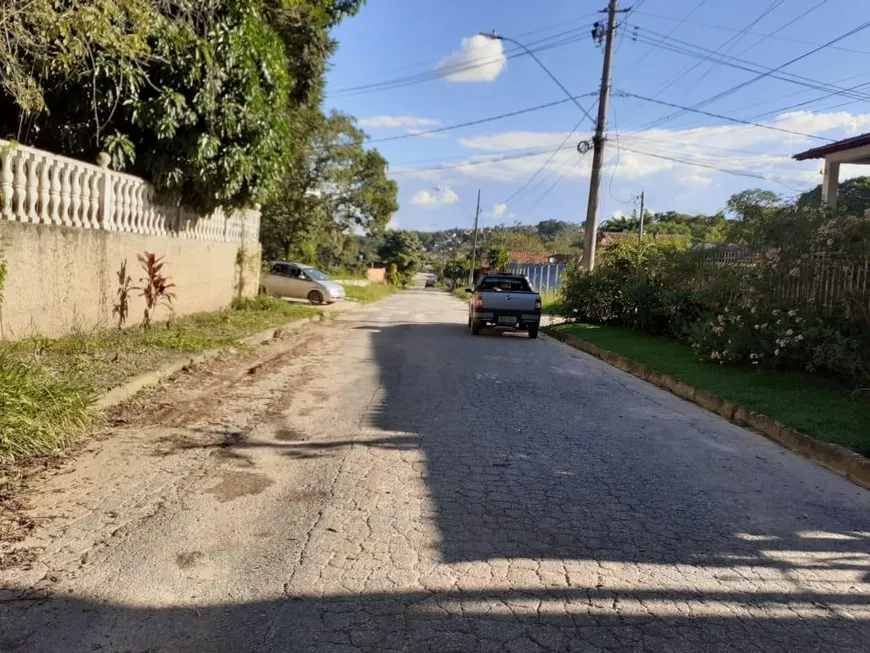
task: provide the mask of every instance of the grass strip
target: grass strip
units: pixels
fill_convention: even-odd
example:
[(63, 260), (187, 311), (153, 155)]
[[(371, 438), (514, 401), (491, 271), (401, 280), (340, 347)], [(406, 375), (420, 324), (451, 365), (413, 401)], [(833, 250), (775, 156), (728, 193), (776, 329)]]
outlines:
[(382, 283), (364, 285), (366, 286), (345, 285), (346, 297), (364, 304), (381, 300), (397, 292), (398, 288), (388, 284)]
[(170, 363), (181, 355), (238, 345), (238, 338), (320, 313), (316, 308), (287, 302), (276, 298), (262, 296), (234, 302), (233, 307), (222, 311), (173, 319), (164, 324), (156, 324), (147, 330), (137, 326), (122, 330), (79, 332), (58, 339), (34, 338), (3, 345), (0, 349), (0, 462), (59, 452), (85, 432), (96, 417), (91, 405), (99, 394), (137, 375)]

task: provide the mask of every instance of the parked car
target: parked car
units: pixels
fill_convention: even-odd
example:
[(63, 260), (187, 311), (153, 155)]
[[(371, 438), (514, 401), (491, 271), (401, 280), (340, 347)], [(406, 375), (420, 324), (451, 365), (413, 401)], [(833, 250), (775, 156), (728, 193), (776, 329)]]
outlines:
[(480, 280), (476, 288), (469, 288), (465, 291), (472, 295), (469, 305), (468, 325), (473, 335), (478, 335), (481, 328), (488, 326), (504, 327), (527, 331), (530, 338), (537, 338), (539, 330), (541, 314), (541, 296), (533, 290), (527, 278), (521, 275), (501, 274), (488, 274)]
[(435, 288), (436, 286), (436, 279), (434, 276), (430, 276), (426, 279), (425, 284), (425, 288)]
[(282, 261), (270, 262), (269, 273), (261, 280), (260, 292), (283, 297), (307, 299), (313, 304), (333, 303), (345, 299), (345, 288), (331, 279), (324, 273), (313, 267), (297, 263)]

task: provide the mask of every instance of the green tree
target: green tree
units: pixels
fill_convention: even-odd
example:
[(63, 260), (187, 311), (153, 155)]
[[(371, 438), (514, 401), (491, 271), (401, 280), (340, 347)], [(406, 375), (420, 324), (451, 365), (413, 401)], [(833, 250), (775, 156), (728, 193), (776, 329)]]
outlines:
[(5, 38), (0, 50), (0, 136), (92, 162), (101, 149), (110, 153), (114, 167), (151, 179), (158, 188), (199, 208), (246, 206), (266, 200), (279, 181), (297, 140), (291, 127), (297, 110), (317, 105), (327, 58), (335, 46), (327, 31), (362, 4), (356, 0), (7, 0), (3, 13)]
[(609, 218), (602, 226), (602, 231), (615, 233), (630, 232), (639, 232), (639, 218), (633, 215), (630, 216), (622, 215)]
[(300, 131), (298, 144), (277, 192), (263, 208), (261, 239), (265, 253), (290, 258), (292, 253), (310, 242), (339, 245), (350, 231), (380, 234), (397, 208), (397, 184), (386, 177), (387, 161), (375, 150), (368, 151), (363, 148), (365, 134), (356, 125), (352, 117), (336, 111), (325, 117), (317, 108), (299, 113), (295, 124)]
[[(838, 211), (844, 214), (862, 217), (870, 207), (870, 176), (861, 176), (844, 181), (839, 184), (837, 202)], [(803, 193), (798, 200), (798, 205), (804, 208), (816, 209), (822, 205), (822, 186), (818, 185), (813, 190)]]
[(459, 283), (468, 279), (470, 274), (470, 262), (463, 258), (449, 261), (444, 267), (444, 277), (451, 281), (451, 290), (456, 288)]
[(378, 250), (379, 257), (392, 268), (392, 264), (396, 266), (399, 282), (404, 286), (410, 282), (419, 264), (422, 247), (416, 234), (404, 231), (389, 231), (385, 236), (383, 241)]
[(510, 262), (510, 252), (503, 246), (493, 246), (488, 250), (486, 258), (488, 264), (490, 268), (498, 272), (505, 272)]

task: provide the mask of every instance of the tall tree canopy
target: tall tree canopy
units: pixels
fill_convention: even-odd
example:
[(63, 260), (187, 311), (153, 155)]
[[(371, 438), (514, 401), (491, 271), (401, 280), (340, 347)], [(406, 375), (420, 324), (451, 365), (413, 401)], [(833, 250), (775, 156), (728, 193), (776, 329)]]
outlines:
[(300, 111), (294, 127), (304, 134), (293, 154), (292, 162), (283, 175), (279, 190), (263, 209), (262, 240), (267, 255), (298, 256), (314, 242), (344, 242), (343, 236), (353, 232), (380, 233), (386, 226), (397, 208), (397, 184), (386, 176), (387, 162), (376, 150), (365, 150), (363, 146), (365, 135), (356, 125), (353, 117), (337, 112), (325, 116), (318, 110)]
[(206, 210), (217, 205), (242, 206), (265, 200), (278, 185), (298, 143), (292, 129), (297, 112), (318, 105), (327, 58), (336, 47), (327, 31), (343, 18), (356, 12), (364, 0), (6, 0), (3, 15), (6, 38), (0, 47), (0, 136), (90, 161), (103, 149), (112, 154), (113, 166), (151, 179), (160, 189), (183, 196), (185, 202)]

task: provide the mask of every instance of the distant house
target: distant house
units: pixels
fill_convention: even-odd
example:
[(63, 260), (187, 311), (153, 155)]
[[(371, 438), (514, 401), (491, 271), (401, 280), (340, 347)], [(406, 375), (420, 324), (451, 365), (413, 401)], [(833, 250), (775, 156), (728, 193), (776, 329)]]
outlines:
[(550, 261), (550, 255), (546, 253), (527, 252), (519, 251), (512, 251), (510, 254), (510, 263), (528, 265), (535, 265), (548, 264)]

